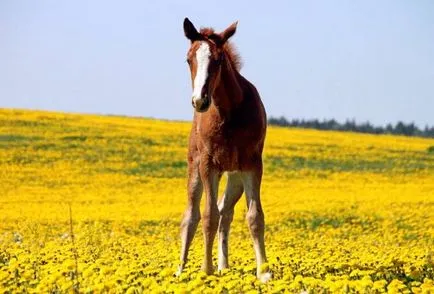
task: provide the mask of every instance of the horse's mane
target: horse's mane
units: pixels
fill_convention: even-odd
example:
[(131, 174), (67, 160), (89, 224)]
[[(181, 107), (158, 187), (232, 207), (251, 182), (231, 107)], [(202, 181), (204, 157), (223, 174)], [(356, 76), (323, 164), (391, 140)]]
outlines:
[[(228, 41), (224, 44), (223, 49), (224, 51), (228, 57), (231, 64), (237, 71), (241, 71), (242, 63), (241, 58), (238, 52), (235, 47), (231, 42)], [(213, 28), (200, 28), (200, 33), (204, 38), (209, 40), (213, 40), (213, 38), (220, 38), (220, 36), (216, 34)]]

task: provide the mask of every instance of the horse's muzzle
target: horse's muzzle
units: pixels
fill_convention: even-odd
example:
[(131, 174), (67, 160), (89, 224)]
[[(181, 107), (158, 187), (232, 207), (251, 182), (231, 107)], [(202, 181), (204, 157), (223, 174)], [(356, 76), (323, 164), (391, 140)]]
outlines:
[(204, 95), (204, 97), (197, 99), (193, 97), (192, 101), (192, 105), (198, 113), (199, 112), (203, 112), (207, 111), (210, 105), (211, 100), (210, 100), (208, 95)]

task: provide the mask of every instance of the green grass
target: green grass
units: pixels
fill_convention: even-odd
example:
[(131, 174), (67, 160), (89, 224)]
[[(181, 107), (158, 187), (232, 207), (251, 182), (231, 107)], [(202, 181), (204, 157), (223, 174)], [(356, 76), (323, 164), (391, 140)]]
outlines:
[(372, 160), (364, 158), (361, 156), (355, 156), (351, 159), (338, 159), (334, 158), (326, 159), (309, 158), (298, 156), (271, 156), (265, 157), (265, 161), (264, 166), (268, 172), (285, 171), (283, 170), (294, 171), (304, 170), (319, 171), (346, 172), (367, 172), (384, 173), (399, 172), (410, 173), (425, 170), (434, 171), (434, 156), (425, 154), (421, 152), (416, 156), (409, 154), (405, 154), (398, 159), (390, 157), (385, 157), (379, 160)]

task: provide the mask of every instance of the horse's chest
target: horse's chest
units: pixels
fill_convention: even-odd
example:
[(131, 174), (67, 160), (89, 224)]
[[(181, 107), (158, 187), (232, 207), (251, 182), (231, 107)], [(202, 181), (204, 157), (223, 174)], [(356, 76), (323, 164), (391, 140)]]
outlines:
[(223, 170), (228, 170), (228, 171), (241, 169), (240, 168), (242, 153), (242, 151), (237, 140), (236, 135), (233, 131), (222, 129), (218, 129), (216, 130), (208, 130), (208, 132), (202, 132), (201, 136), (202, 138), (202, 151), (207, 153), (210, 157), (214, 164)]
[(213, 144), (208, 150), (214, 164), (220, 168), (220, 169), (230, 171), (235, 170), (239, 170), (240, 166), (241, 156), (239, 148), (236, 146), (223, 145), (219, 144)]

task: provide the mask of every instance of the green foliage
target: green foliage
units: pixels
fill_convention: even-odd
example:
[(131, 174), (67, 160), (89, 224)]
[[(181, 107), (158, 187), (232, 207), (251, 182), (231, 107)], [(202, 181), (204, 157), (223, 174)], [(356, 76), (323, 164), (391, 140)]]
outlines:
[(417, 136), (434, 138), (434, 126), (430, 127), (426, 126), (424, 130), (419, 128), (412, 122), (407, 124), (401, 121), (397, 122), (395, 126), (389, 123), (386, 127), (378, 126), (373, 126), (370, 122), (360, 123), (356, 123), (353, 119), (352, 121), (348, 120), (344, 123), (338, 123), (335, 119), (319, 121), (318, 119), (309, 120), (299, 119), (293, 119), (289, 121), (283, 116), (279, 118), (271, 117), (267, 120), (270, 125), (285, 126), (303, 128), (309, 128), (321, 130), (327, 130), (346, 131), (362, 133), (379, 134), (390, 134), (410, 136)]

